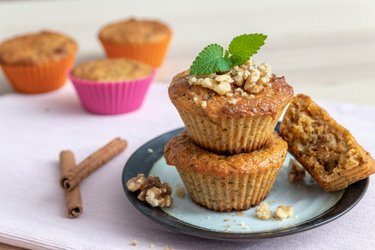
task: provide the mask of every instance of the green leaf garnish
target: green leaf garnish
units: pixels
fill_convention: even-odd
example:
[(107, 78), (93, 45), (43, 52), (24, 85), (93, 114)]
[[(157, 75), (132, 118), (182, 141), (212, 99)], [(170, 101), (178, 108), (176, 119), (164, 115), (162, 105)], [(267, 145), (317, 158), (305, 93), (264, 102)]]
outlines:
[(207, 75), (219, 71), (226, 71), (230, 69), (230, 61), (225, 58), (224, 52), (224, 48), (217, 44), (211, 44), (204, 48), (199, 54), (194, 61), (190, 69), (191, 74), (198, 75)]
[(209, 45), (203, 49), (195, 59), (192, 64), (190, 68), (190, 74), (195, 75), (207, 75), (212, 73), (228, 71), (231, 67), (242, 64), (248, 60), (252, 55), (256, 54), (262, 45), (264, 45), (264, 41), (266, 40), (267, 36), (262, 34), (245, 34), (236, 37), (232, 40), (229, 46), (228, 50), (224, 50), (224, 48), (217, 44), (213, 44)]
[[(260, 48), (264, 45), (264, 41), (266, 40), (267, 36), (263, 34), (245, 34), (236, 37), (232, 40), (229, 46), (228, 50), (230, 54), (231, 54), (235, 61), (235, 63), (239, 63), (241, 64), (245, 62), (253, 55), (257, 53)], [(238, 65), (240, 64), (235, 64)]]

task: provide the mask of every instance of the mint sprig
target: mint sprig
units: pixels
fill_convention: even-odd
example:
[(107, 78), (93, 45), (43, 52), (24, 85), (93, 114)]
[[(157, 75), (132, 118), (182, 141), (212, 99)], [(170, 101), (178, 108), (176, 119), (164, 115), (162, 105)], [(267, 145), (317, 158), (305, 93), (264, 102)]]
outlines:
[(243, 64), (245, 62), (253, 55), (257, 53), (261, 46), (263, 46), (267, 36), (263, 34), (246, 34), (235, 37), (232, 41), (229, 46), (228, 50), (224, 50), (224, 48), (217, 44), (213, 44), (209, 45), (202, 50), (195, 59), (192, 64), (190, 68), (190, 74), (195, 75), (207, 75), (212, 73), (223, 72), (228, 71), (232, 67)]

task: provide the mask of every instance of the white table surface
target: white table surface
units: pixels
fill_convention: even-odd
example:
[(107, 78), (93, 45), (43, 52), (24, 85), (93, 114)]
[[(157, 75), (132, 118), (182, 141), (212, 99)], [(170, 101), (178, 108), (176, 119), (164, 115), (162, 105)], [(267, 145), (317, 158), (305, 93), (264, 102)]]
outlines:
[[(269, 37), (265, 45), (255, 58), (257, 62), (269, 62), (278, 75), (285, 75), (288, 82), (294, 86), (296, 93), (306, 93), (319, 100), (357, 103), (375, 105), (373, 72), (375, 68), (375, 2), (370, 0), (348, 1), (331, 0), (299, 1), (295, 0), (279, 1), (201, 1), (117, 1), (107, 0), (105, 1), (0, 1), (0, 41), (15, 34), (44, 29), (49, 29), (66, 32), (76, 39), (80, 46), (77, 62), (89, 59), (102, 57), (103, 53), (96, 36), (100, 27), (108, 22), (131, 16), (159, 18), (170, 24), (174, 31), (174, 36), (164, 65), (160, 68), (156, 77), (158, 83), (167, 84), (174, 74), (189, 67), (196, 54), (207, 44), (215, 42), (226, 46), (232, 37), (242, 33), (261, 32), (266, 33)], [(375, 204), (374, 192), (370, 185), (369, 195), (350, 213), (342, 219), (327, 226), (301, 235), (248, 244), (236, 244), (236, 248), (292, 248), (314, 249), (316, 245), (323, 249), (322, 236), (333, 234), (338, 240), (332, 248), (351, 249), (375, 244), (375, 234), (370, 228), (374, 228), (372, 208)], [(348, 110), (342, 105), (334, 105), (333, 111), (353, 131), (371, 152), (375, 153), (373, 135), (364, 133), (363, 129), (371, 129), (375, 120), (372, 107), (359, 106), (367, 111), (367, 116), (362, 112), (353, 123), (349, 123), (351, 117), (346, 117)], [(191, 248), (198, 249), (202, 246), (212, 249), (221, 247), (231, 249), (231, 243), (208, 242), (175, 234), (149, 222), (134, 210), (133, 216), (148, 225), (156, 233), (160, 234), (160, 244), (168, 244), (170, 238), (175, 238), (180, 242), (189, 241)], [(15, 135), (2, 136), (5, 130), (0, 130), (2, 148), (10, 143), (15, 152), (23, 154), (25, 148), (12, 139)], [(65, 111), (79, 118), (81, 114), (75, 111), (77, 102), (71, 103), (57, 97), (58, 105), (63, 105)], [(0, 73), (0, 99), (12, 95), (10, 86)], [(19, 103), (18, 108), (11, 106), (7, 107), (9, 112), (21, 112), (29, 97), (16, 95)], [(151, 136), (141, 138), (137, 146), (153, 137)], [(97, 143), (103, 139), (105, 133), (98, 133)], [(166, 129), (156, 128), (155, 136)], [(347, 222), (360, 220), (362, 225)], [(65, 87), (60, 93), (66, 93), (70, 87)], [(355, 116), (357, 106), (349, 114)], [(0, 245), (1, 249), (10, 248), (8, 246)], [(73, 132), (82, 131), (78, 126)], [(129, 156), (131, 151), (127, 151), (125, 159)], [(0, 160), (0, 166), (4, 164), (4, 160)], [(14, 119), (8, 114), (7, 119)], [(130, 248), (125, 244), (124, 249)]]

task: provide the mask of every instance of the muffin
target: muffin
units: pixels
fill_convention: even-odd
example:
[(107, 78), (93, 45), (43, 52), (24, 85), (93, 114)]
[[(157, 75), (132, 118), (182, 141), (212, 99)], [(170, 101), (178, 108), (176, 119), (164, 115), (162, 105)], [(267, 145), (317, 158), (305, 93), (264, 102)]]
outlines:
[(77, 92), (83, 107), (90, 112), (101, 114), (118, 114), (125, 113), (136, 110), (141, 106), (150, 84), (155, 74), (155, 70), (146, 64), (128, 59), (103, 59), (99, 60), (93, 60), (80, 64), (71, 70), (69, 76)]
[(323, 189), (328, 192), (340, 190), (357, 181), (366, 178), (371, 174), (375, 172), (375, 162), (368, 152), (363, 149), (356, 141), (349, 131), (335, 121), (327, 112), (312, 101), (310, 97), (300, 94), (292, 101), (281, 124), (281, 134), (288, 143), (290, 150), (295, 157), (312, 176)]
[(182, 132), (170, 140), (166, 145), (163, 153), (168, 164), (176, 167), (187, 189), (192, 200), (198, 204), (212, 210), (219, 211), (245, 210), (260, 203), (267, 195), (272, 187), (278, 173), (281, 168), (287, 153), (287, 143), (283, 140), (275, 132), (271, 136), (271, 140), (263, 149), (251, 152), (234, 155), (219, 155), (202, 148), (192, 141), (186, 132)]
[(179, 113), (186, 127), (188, 135), (201, 146), (217, 153), (227, 153), (234, 154), (244, 152), (250, 152), (261, 148), (268, 143), (273, 134), (273, 131), (284, 108), (289, 102), (293, 96), (293, 88), (285, 82), (284, 77), (278, 77), (272, 74), (271, 67), (267, 64), (257, 65), (250, 59), (244, 65), (236, 66), (226, 73), (222, 74), (212, 74), (201, 78), (190, 75), (188, 70), (174, 76), (169, 88), (169, 96)]
[(108, 57), (122, 57), (129, 58), (141, 61), (155, 67), (159, 67), (162, 63), (167, 51), (172, 35), (172, 31), (167, 25), (155, 20), (149, 20), (133, 19), (133, 18), (107, 25), (100, 30), (99, 35), (99, 39)]
[(66, 80), (66, 73), (73, 63), (77, 49), (77, 44), (73, 39), (65, 35), (59, 33), (47, 31), (43, 31), (38, 33), (33, 33), (15, 37), (0, 43), (0, 64), (6, 76), (15, 89), (20, 92), (27, 93), (40, 93), (52, 91), (62, 86)]

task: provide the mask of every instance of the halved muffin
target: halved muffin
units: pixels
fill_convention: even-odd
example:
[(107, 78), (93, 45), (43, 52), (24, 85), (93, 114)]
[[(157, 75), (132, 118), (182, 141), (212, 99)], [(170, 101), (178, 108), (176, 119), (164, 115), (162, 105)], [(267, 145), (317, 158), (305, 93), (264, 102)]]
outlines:
[(339, 124), (323, 109), (313, 102), (311, 98), (305, 95), (300, 94), (295, 97), (288, 109), (281, 125), (281, 135), (288, 143), (290, 150), (296, 158), (311, 175), (322, 188), (327, 192), (340, 190), (355, 182), (365, 178), (375, 172), (375, 162), (368, 152), (363, 149), (356, 141), (349, 131)]
[(245, 210), (260, 203), (267, 195), (271, 189), (278, 173), (281, 168), (287, 153), (287, 143), (275, 133), (272, 134), (270, 142), (263, 148), (249, 153), (245, 153), (234, 155), (218, 155), (200, 147), (192, 140), (188, 137), (187, 132), (183, 132), (170, 140), (165, 146), (164, 153), (165, 158), (168, 164), (176, 167), (187, 189), (192, 200), (198, 204), (212, 210), (219, 211)]

